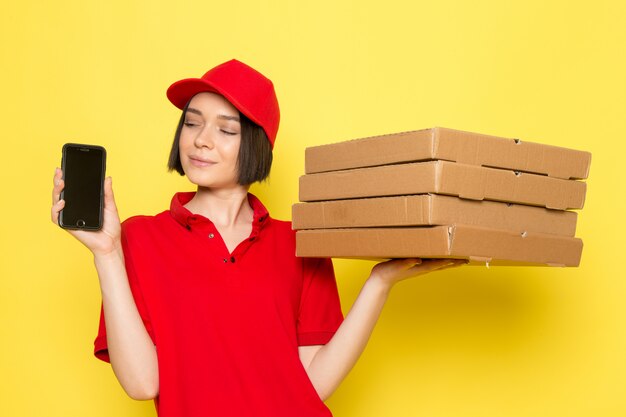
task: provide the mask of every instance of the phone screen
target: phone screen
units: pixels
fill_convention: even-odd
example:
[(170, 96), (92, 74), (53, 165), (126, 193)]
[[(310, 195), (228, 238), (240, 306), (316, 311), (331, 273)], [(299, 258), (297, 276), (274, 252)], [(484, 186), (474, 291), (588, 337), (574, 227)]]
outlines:
[(61, 198), (65, 199), (65, 206), (60, 214), (59, 223), (60, 227), (76, 229), (99, 230), (102, 226), (103, 194), (103, 184), (104, 180), (106, 151), (103, 147), (91, 145), (66, 144), (63, 149), (63, 156), (62, 167), (65, 185)]

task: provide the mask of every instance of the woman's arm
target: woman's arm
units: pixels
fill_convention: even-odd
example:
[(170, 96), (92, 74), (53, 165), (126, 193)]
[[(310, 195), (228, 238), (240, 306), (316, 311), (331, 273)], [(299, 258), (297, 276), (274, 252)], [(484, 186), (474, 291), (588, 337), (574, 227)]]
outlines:
[[(107, 345), (111, 364), (115, 374), (126, 393), (133, 399), (144, 400), (155, 398), (158, 394), (159, 386), (156, 349), (143, 323), (134, 301), (128, 280), (121, 243), (121, 226), (113, 195), (111, 178), (106, 178), (105, 183), (104, 227), (99, 231), (91, 232), (76, 230), (67, 231), (87, 247), (93, 254), (101, 288), (107, 336)], [(51, 215), (52, 222), (58, 225), (58, 216), (65, 203), (59, 196), (64, 186), (61, 169), (55, 170)]]
[(129, 284), (124, 263), (122, 249), (106, 254), (93, 255), (100, 282), (102, 297), (107, 339), (107, 345), (111, 366), (116, 376), (126, 393), (135, 400), (147, 400), (155, 398), (159, 391), (158, 364), (155, 347), (144, 325), (133, 298)]
[(460, 265), (466, 261), (452, 260), (435, 260), (422, 262), (415, 259), (395, 260), (377, 264), (374, 268), (349, 312), (333, 337), (325, 346), (302, 346), (299, 351), (302, 362), (312, 383), (321, 399), (326, 400), (335, 390), (347, 375), (363, 352), (382, 310), (393, 285), (401, 280), (433, 271)]

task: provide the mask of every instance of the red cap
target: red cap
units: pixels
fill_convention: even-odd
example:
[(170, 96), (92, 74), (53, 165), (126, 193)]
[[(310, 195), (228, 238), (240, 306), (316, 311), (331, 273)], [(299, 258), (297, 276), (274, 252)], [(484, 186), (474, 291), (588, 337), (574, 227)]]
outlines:
[(280, 121), (280, 113), (277, 99), (272, 82), (253, 68), (237, 60), (233, 59), (217, 66), (208, 71), (200, 78), (190, 78), (181, 80), (174, 83), (167, 89), (167, 97), (178, 109), (183, 109), (195, 94), (202, 92), (214, 92), (223, 96), (242, 113), (255, 123), (263, 128), (273, 148)]

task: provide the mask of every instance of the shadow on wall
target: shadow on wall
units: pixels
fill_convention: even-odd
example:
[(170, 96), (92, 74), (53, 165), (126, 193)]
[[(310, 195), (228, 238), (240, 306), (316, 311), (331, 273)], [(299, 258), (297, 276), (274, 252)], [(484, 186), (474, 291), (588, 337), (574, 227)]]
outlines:
[[(554, 327), (559, 296), (546, 268), (492, 267), (471, 266), (434, 273), (401, 282), (394, 288), (363, 357), (349, 378), (351, 382), (341, 390), (353, 398), (362, 398), (376, 393), (391, 398), (404, 397), (402, 393), (427, 398), (429, 390), (448, 392), (458, 384), (522, 369), (537, 357), (543, 343), (550, 343)], [(340, 289), (345, 300), (344, 311), (351, 305), (350, 296), (358, 294), (362, 281), (343, 281), (343, 269), (367, 273), (373, 264), (356, 265), (347, 261), (335, 261)], [(358, 412), (359, 405), (353, 403), (347, 410), (345, 404), (335, 403), (335, 411), (348, 414)]]
[(551, 297), (545, 274), (541, 274), (538, 269), (497, 267), (489, 269), (485, 267), (473, 266), (433, 273), (413, 280), (399, 283), (391, 294), (383, 320), (385, 331), (403, 339), (407, 349), (417, 349), (418, 353), (433, 348), (439, 352), (460, 349), (469, 354), (474, 350), (483, 354), (520, 350), (541, 335), (542, 322), (549, 306)]
[[(432, 273), (400, 282), (393, 288), (373, 336), (373, 342), (393, 345), (394, 349), (406, 350), (414, 356), (431, 349), (447, 351), (476, 349), (486, 353), (503, 353), (520, 349), (542, 337), (546, 326), (551, 320), (551, 306), (557, 304), (556, 282), (550, 276), (550, 268), (532, 267), (502, 267), (465, 266), (454, 269)], [(345, 314), (359, 291), (365, 279), (374, 263), (334, 259), (334, 262)]]

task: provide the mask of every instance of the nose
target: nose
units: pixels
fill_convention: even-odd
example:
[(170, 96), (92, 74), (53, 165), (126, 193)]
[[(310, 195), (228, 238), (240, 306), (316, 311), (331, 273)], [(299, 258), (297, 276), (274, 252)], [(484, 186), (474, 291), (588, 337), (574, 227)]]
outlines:
[(211, 125), (212, 124), (207, 123), (198, 133), (195, 138), (194, 141), (195, 146), (199, 148), (206, 147), (213, 150), (214, 144), (214, 138), (213, 136), (214, 130)]

